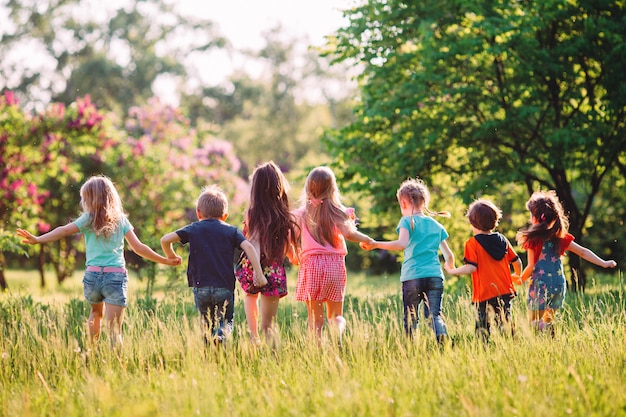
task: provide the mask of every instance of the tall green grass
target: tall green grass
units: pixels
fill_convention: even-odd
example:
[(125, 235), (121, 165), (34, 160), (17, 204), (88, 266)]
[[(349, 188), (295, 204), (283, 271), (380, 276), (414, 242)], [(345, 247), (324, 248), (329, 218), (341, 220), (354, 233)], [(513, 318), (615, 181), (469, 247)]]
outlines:
[(626, 326), (624, 290), (621, 274), (608, 283), (609, 278), (601, 277), (583, 295), (570, 293), (559, 318), (555, 337), (533, 334), (527, 323), (524, 290), (514, 302), (514, 317), (519, 333), (513, 338), (495, 334), (488, 345), (474, 337), (473, 311), (468, 290), (461, 283), (445, 294), (444, 307), (448, 329), (455, 345), (440, 349), (425, 322), (413, 341), (403, 336), (400, 285), (397, 277), (370, 277), (363, 274), (351, 274), (344, 313), (349, 324), (341, 348), (331, 336), (319, 346), (306, 335), (306, 309), (290, 295), (281, 301), (279, 309), (280, 345), (275, 350), (267, 346), (253, 347), (248, 341), (240, 293), (237, 297), (235, 333), (223, 350), (205, 349), (192, 296), (184, 284), (159, 286), (157, 303), (142, 302), (141, 285), (134, 282), (124, 327), (124, 349), (119, 353), (110, 352), (106, 335), (93, 351), (86, 344), (85, 320), (89, 309), (81, 297), (80, 278), (74, 278), (62, 296), (28, 285), (28, 278), (16, 278), (18, 290), (0, 296), (0, 412), (2, 416), (225, 416), (269, 415), (290, 416), (569, 416), (626, 416)]

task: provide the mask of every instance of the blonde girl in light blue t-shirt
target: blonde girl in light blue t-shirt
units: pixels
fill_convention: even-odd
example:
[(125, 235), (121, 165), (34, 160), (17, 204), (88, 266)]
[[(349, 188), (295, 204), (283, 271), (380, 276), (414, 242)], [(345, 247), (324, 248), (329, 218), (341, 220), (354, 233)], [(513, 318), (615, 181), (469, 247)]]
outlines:
[(419, 306), (423, 303), (426, 318), (431, 319), (431, 324), (438, 341), (442, 344), (448, 340), (447, 329), (441, 311), (441, 306), (444, 288), (444, 276), (439, 258), (439, 250), (443, 254), (446, 266), (454, 267), (454, 256), (447, 243), (448, 234), (443, 226), (432, 218), (437, 215), (449, 217), (448, 212), (433, 212), (427, 208), (431, 195), (421, 179), (408, 179), (402, 183), (397, 192), (397, 197), (402, 215), (397, 227), (398, 240), (385, 242), (376, 241), (372, 244), (361, 244), (361, 248), (368, 249), (404, 250), (404, 259), (401, 270), (402, 293), (404, 309), (404, 325), (407, 335), (412, 336), (419, 322)]
[(52, 242), (73, 234), (81, 233), (85, 236), (86, 246), (86, 270), (83, 281), (85, 297), (91, 306), (88, 325), (91, 342), (96, 342), (100, 336), (101, 321), (106, 309), (106, 319), (110, 334), (111, 347), (122, 346), (121, 330), (125, 308), (127, 304), (127, 286), (128, 280), (124, 256), (124, 238), (135, 253), (151, 261), (173, 266), (181, 263), (180, 257), (168, 258), (161, 256), (139, 240), (123, 209), (122, 203), (114, 184), (107, 176), (93, 176), (84, 183), (80, 190), (82, 215), (76, 220), (37, 237), (22, 229), (17, 229), (17, 234), (22, 237), (24, 243), (32, 244)]

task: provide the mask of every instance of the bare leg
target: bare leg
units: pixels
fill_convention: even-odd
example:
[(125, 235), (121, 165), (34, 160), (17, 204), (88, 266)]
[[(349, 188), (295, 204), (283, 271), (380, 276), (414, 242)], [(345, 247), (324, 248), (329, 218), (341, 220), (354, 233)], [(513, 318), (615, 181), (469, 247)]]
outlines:
[(536, 322), (542, 319), (544, 312), (543, 310), (529, 310), (528, 312), (529, 316), (529, 320), (531, 323), (531, 324)]
[(345, 329), (346, 325), (346, 319), (342, 316), (343, 312), (343, 302), (326, 301), (327, 309), (328, 323), (336, 327), (338, 333), (339, 343), (340, 345), (342, 340), (342, 335)]
[(111, 341), (111, 348), (121, 348), (123, 344), (122, 333), (122, 326), (124, 315), (125, 307), (120, 306), (111, 304), (106, 304), (106, 314), (107, 324), (109, 328), (110, 335)]
[(276, 339), (277, 333), (274, 325), (278, 310), (279, 296), (267, 296), (261, 295), (260, 303), (261, 319), (261, 330), (265, 337), (267, 342), (273, 345), (278, 341)]
[(258, 306), (257, 304), (258, 294), (246, 294), (244, 300), (244, 308), (249, 329), (250, 333), (251, 340), (255, 342), (259, 339), (258, 330), (258, 326), (257, 322), (258, 318)]
[(104, 308), (104, 303), (100, 303), (96, 304), (91, 304), (91, 311), (88, 320), (88, 325), (90, 341), (92, 344), (96, 344), (100, 337), (101, 327), (101, 321), (103, 316)]
[(552, 323), (554, 320), (556, 313), (557, 312), (553, 309), (547, 309), (543, 312), (542, 317), (543, 321), (546, 323)]
[(312, 300), (307, 301), (308, 318), (308, 327), (310, 332), (315, 334), (318, 340), (322, 339), (321, 338), (324, 321), (324, 303), (320, 301)]

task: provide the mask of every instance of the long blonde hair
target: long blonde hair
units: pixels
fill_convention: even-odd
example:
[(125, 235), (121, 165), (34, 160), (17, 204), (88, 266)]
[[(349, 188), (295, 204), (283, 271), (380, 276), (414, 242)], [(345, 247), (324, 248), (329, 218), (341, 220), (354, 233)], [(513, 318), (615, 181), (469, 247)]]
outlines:
[[(430, 200), (430, 193), (425, 183), (421, 179), (417, 178), (413, 179), (409, 178), (401, 184), (397, 192), (397, 197), (398, 199), (402, 198), (407, 200), (412, 206), (412, 215), (415, 210), (425, 212), (423, 213), (432, 217), (437, 216), (450, 217), (450, 213), (446, 211), (435, 212), (430, 210), (428, 207)], [(414, 225), (414, 220), (411, 215), (411, 228), (413, 231)]]
[(81, 205), (83, 212), (89, 214), (91, 227), (97, 236), (109, 237), (118, 229), (120, 222), (126, 215), (124, 212), (121, 200), (117, 191), (111, 180), (105, 176), (91, 176), (82, 186), (80, 190), (81, 201)]
[(339, 244), (339, 239), (337, 233), (337, 229), (342, 233), (356, 230), (356, 226), (354, 220), (346, 212), (346, 208), (341, 202), (341, 198), (333, 171), (329, 167), (321, 166), (313, 169), (307, 177), (302, 198), (305, 209), (304, 221), (313, 238), (319, 243), (335, 247)]

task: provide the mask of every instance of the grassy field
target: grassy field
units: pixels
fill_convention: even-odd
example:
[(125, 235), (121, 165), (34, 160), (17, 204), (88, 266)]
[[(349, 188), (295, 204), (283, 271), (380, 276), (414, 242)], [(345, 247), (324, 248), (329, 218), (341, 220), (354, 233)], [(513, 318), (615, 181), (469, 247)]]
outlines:
[(61, 288), (40, 289), (34, 272), (6, 271), (11, 291), (0, 296), (0, 415), (5, 416), (387, 416), (626, 416), (626, 346), (625, 287), (621, 273), (593, 278), (585, 294), (569, 294), (554, 338), (534, 334), (527, 326), (524, 287), (514, 302), (514, 315), (519, 331), (515, 339), (496, 335), (487, 346), (474, 336), (472, 309), (465, 280), (449, 281), (443, 307), (454, 346), (441, 350), (426, 325), (414, 340), (407, 340), (403, 335), (400, 288), (397, 276), (377, 277), (350, 273), (345, 311), (348, 327), (342, 349), (329, 339), (321, 347), (310, 341), (306, 333), (306, 309), (290, 295), (281, 301), (279, 312), (281, 344), (275, 352), (266, 346), (254, 347), (248, 342), (240, 293), (237, 294), (236, 327), (232, 342), (221, 352), (205, 351), (191, 294), (182, 279), (172, 284), (161, 278), (156, 287), (156, 303), (146, 301), (142, 291), (145, 284), (131, 278), (129, 306), (124, 327), (125, 345), (121, 354), (110, 353), (106, 339), (92, 352), (85, 345), (87, 305), (82, 299), (81, 275), (76, 275)]

